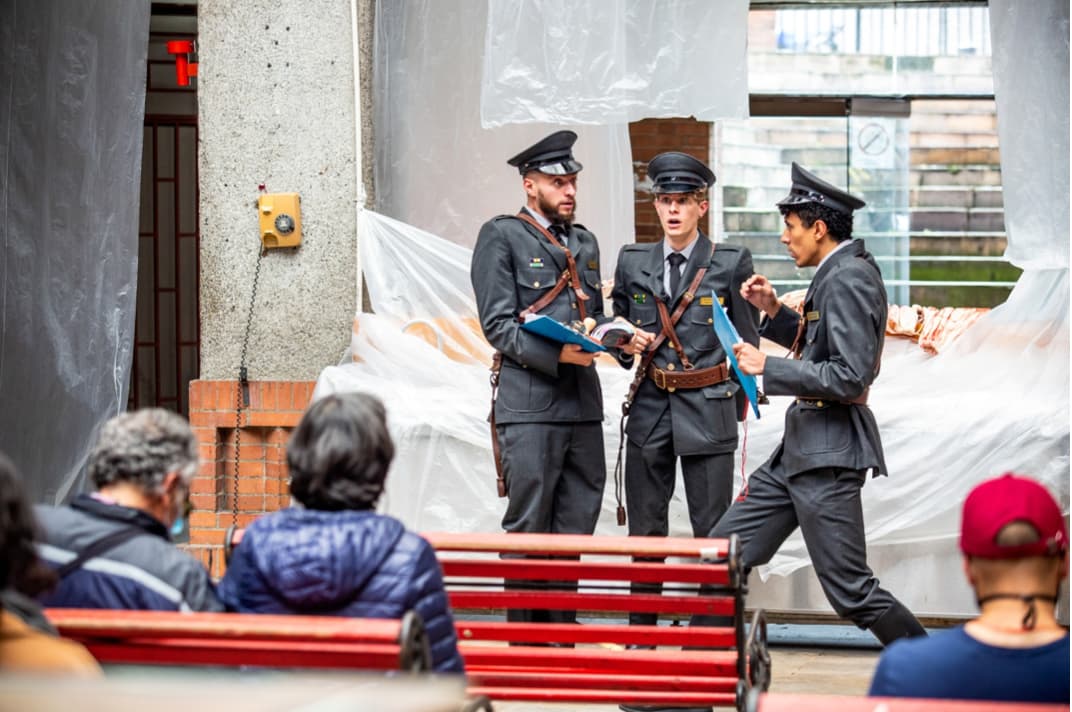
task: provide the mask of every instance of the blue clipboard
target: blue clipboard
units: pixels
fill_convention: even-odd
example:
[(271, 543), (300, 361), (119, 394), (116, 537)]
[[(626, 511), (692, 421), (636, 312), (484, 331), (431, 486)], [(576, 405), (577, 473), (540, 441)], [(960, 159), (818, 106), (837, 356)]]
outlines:
[(714, 290), (712, 290), (712, 305), (714, 330), (747, 397), (758, 420), (761, 416), (758, 405), (757, 384), (755, 376), (742, 373), (733, 351), (733, 345), (743, 341), (725, 311)]
[(603, 352), (607, 350), (603, 345), (581, 334), (558, 321), (544, 315), (531, 315), (521, 325), (522, 329), (559, 343), (579, 344), (584, 352)]

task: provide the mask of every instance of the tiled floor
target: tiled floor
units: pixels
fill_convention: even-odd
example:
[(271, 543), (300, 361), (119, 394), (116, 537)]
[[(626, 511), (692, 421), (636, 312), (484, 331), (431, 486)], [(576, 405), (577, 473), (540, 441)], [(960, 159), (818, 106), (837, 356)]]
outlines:
[[(866, 693), (879, 655), (879, 650), (859, 650), (844, 648), (810, 648), (779, 646), (770, 648), (772, 663), (772, 692), (795, 692), (821, 694), (860, 695)], [(617, 705), (599, 704), (568, 704), (496, 702), (494, 706), (497, 712), (609, 712), (617, 710)]]

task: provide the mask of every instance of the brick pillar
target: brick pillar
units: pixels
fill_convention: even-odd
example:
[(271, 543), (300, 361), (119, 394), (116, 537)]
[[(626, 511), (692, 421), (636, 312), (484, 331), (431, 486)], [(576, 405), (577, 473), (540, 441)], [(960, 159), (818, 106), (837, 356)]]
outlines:
[(256, 381), (249, 384), (250, 405), (243, 409), (239, 435), (239, 454), (236, 481), (235, 472), (235, 442), (237, 381), (194, 380), (189, 387), (190, 421), (199, 443), (200, 469), (191, 486), (190, 543), (185, 548), (204, 563), (214, 577), (220, 577), (225, 569), (222, 548), (227, 528), (233, 524), (243, 528), (260, 515), (288, 506), (290, 502), (285, 455), (286, 443), (310, 400), (315, 383), (311, 381)]
[[(662, 239), (662, 233), (658, 218), (652, 203), (652, 195), (642, 187), (646, 182), (648, 161), (660, 152), (677, 151), (691, 155), (711, 166), (711, 145), (712, 123), (701, 122), (691, 118), (670, 118), (665, 119), (647, 119), (629, 124), (629, 131), (634, 169), (636, 242), (653, 242)], [(710, 235), (711, 211), (708, 216), (701, 220), (701, 230)]]

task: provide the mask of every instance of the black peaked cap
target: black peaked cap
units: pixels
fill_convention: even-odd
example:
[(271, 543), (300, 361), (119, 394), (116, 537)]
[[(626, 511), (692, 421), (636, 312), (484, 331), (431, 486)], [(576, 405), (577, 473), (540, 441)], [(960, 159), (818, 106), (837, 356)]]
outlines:
[(708, 188), (716, 182), (715, 174), (702, 162), (690, 155), (678, 152), (664, 152), (654, 157), (648, 164), (647, 172), (652, 184), (652, 193), (685, 193)]
[(508, 164), (518, 168), (521, 176), (533, 170), (550, 175), (567, 175), (579, 172), (583, 167), (572, 155), (572, 147), (577, 139), (577, 133), (567, 130), (562, 130), (551, 134), (508, 160)]
[(789, 194), (777, 203), (777, 207), (790, 207), (807, 203), (813, 203), (826, 206), (840, 213), (851, 214), (855, 210), (863, 207), (867, 204), (862, 200), (846, 192), (819, 178), (793, 161), (791, 171), (792, 186)]

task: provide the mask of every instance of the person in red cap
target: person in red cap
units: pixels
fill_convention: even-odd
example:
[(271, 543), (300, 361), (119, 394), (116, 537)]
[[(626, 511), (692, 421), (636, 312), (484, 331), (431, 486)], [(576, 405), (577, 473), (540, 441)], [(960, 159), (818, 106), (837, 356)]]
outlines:
[(1069, 703), (1070, 642), (1068, 630), (1055, 619), (1055, 608), (1060, 584), (1068, 575), (1068, 534), (1061, 508), (1048, 491), (1035, 481), (1012, 473), (982, 483), (970, 492), (964, 504), (960, 542), (966, 574), (976, 596), (981, 614), (966, 624), (924, 639), (901, 640), (883, 651), (868, 694), (875, 696)]

